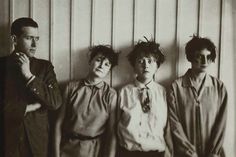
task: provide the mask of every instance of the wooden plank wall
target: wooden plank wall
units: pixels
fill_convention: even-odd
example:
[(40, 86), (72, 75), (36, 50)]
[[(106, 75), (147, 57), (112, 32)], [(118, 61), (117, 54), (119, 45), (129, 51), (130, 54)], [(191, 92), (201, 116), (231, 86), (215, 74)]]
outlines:
[(212, 75), (218, 77), (224, 81), (229, 91), (229, 112), (226, 139), (226, 149), (229, 156), (236, 153), (234, 148), (236, 147), (235, 140), (230, 139), (236, 139), (235, 111), (235, 84), (236, 76), (235, 72), (236, 66), (234, 62), (236, 56), (234, 52), (236, 49), (235, 45), (236, 35), (234, 28), (236, 25), (235, 20), (236, 16), (235, 12), (236, 6), (234, 0), (133, 0), (32, 0), (0, 0), (0, 57), (10, 53), (12, 48), (10, 43), (9, 28), (12, 21), (20, 17), (33, 17), (39, 24), (40, 38), (40, 42), (36, 56), (45, 59), (50, 60), (54, 64), (59, 82), (62, 83), (78, 78), (85, 77), (87, 72), (88, 48), (93, 45), (100, 44), (108, 44), (113, 46), (117, 51), (121, 51), (119, 59), (119, 64), (105, 80), (115, 87), (119, 87), (133, 79), (132, 69), (129, 64), (126, 57), (129, 52), (135, 43), (141, 39), (144, 40), (143, 36), (154, 39), (161, 44), (166, 57), (166, 61), (159, 69), (155, 77), (157, 81), (167, 87), (175, 78), (185, 73), (190, 65), (185, 58), (184, 48), (187, 41), (195, 34), (211, 38), (216, 45), (218, 50), (217, 60), (211, 67), (209, 71)]

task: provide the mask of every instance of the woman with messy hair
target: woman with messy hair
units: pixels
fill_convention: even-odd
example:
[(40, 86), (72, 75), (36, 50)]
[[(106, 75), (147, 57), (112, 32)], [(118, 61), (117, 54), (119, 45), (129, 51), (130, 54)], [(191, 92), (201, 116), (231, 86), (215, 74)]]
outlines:
[(224, 157), (224, 153), (222, 148), (224, 137), (226, 122), (227, 92), (223, 83), (218, 79), (208, 74), (207, 71), (208, 67), (215, 61), (216, 55), (216, 49), (214, 43), (208, 39), (195, 36), (186, 44), (185, 50), (187, 59), (191, 64), (191, 68), (182, 76), (172, 83), (168, 96), (169, 115), (174, 147), (175, 157)]
[(116, 149), (116, 142), (114, 130), (116, 115), (116, 108), (117, 96), (116, 91), (103, 81), (105, 76), (107, 76), (111, 69), (117, 64), (118, 56), (111, 47), (100, 45), (91, 48), (91, 52), (90, 56), (88, 73), (87, 78), (76, 81), (69, 82), (64, 92), (64, 103), (60, 109), (55, 123), (54, 146), (54, 153), (55, 157), (114, 157)]
[(166, 93), (164, 87), (158, 83), (154, 81), (154, 76), (160, 66), (164, 61), (164, 56), (160, 49), (160, 45), (154, 41), (149, 41), (146, 39), (148, 41), (141, 41), (136, 44), (133, 50), (129, 53), (128, 58), (129, 61), (134, 70), (136, 76), (132, 82), (122, 87), (119, 92), (118, 101), (118, 126), (117, 130), (119, 147), (118, 145), (117, 157), (166, 157), (171, 155), (169, 149), (169, 142), (166, 138), (168, 134), (167, 111)]

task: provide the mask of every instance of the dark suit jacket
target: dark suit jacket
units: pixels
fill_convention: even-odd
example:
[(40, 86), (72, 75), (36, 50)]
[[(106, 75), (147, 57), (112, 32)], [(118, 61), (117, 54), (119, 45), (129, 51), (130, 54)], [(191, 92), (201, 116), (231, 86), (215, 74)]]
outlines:
[[(62, 100), (60, 92), (52, 64), (49, 61), (33, 58), (30, 59), (30, 69), (32, 74), (36, 76), (28, 85), (19, 72), (19, 70), (15, 64), (13, 55), (12, 54), (9, 56), (0, 58), (0, 112), (1, 124), (0, 133), (1, 146), (1, 152), (0, 156), (11, 157), (15, 157), (15, 154), (19, 140), (21, 140), (22, 132), (25, 129), (26, 134), (28, 138), (32, 152), (35, 157), (46, 157), (48, 152), (48, 135), (49, 131), (48, 118), (48, 110), (54, 110), (58, 108), (61, 104)], [(41, 104), (41, 108), (33, 112), (25, 114), (26, 106), (37, 101)], [(4, 152), (5, 155), (1, 154)]]

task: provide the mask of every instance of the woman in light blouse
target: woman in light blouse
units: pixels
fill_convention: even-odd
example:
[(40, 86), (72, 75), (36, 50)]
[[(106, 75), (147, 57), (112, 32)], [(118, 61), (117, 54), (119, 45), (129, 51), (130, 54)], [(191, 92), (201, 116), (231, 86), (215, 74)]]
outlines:
[(152, 41), (145, 41), (147, 42), (142, 41), (138, 42), (128, 56), (128, 59), (134, 70), (136, 77), (133, 82), (128, 84), (121, 88), (119, 92), (118, 101), (118, 127), (117, 131), (119, 144), (118, 148), (117, 157), (161, 157), (170, 155), (168, 150), (167, 143), (165, 138), (167, 127), (167, 109), (166, 94), (165, 89), (161, 85), (154, 81), (154, 75), (158, 69), (160, 65), (164, 62), (164, 56), (160, 50), (159, 44)]
[(116, 149), (116, 141), (114, 129), (116, 114), (117, 95), (116, 91), (103, 81), (109, 72), (117, 63), (118, 56), (111, 47), (100, 45), (91, 48), (91, 52), (90, 56), (88, 74), (86, 78), (81, 80), (73, 81), (68, 84), (64, 93), (64, 102), (59, 111), (55, 124), (54, 147), (54, 153), (55, 157), (114, 157)]
[(215, 44), (208, 39), (195, 36), (186, 44), (185, 50), (187, 59), (191, 64), (191, 68), (182, 76), (172, 83), (168, 96), (168, 100), (170, 115), (170, 121), (174, 147), (175, 157), (223, 157), (224, 154), (222, 146), (224, 138), (226, 119), (227, 93), (224, 84), (218, 79), (208, 74), (206, 69), (215, 61), (216, 55)]

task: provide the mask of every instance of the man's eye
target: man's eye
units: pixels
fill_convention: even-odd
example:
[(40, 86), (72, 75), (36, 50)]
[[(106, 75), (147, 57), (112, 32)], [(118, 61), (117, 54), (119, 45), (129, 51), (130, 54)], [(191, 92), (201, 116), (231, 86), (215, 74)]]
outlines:
[(39, 37), (35, 37), (35, 41), (39, 41)]

